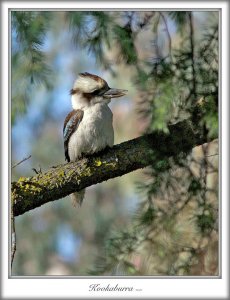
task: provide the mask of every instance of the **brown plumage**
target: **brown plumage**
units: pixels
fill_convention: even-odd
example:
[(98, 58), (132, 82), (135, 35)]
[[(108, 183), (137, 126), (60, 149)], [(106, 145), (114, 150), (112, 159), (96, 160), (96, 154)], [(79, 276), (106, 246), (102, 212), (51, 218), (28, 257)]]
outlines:
[(70, 159), (68, 151), (68, 146), (69, 140), (71, 136), (77, 128), (79, 125), (83, 117), (84, 113), (82, 110), (78, 109), (79, 110), (72, 110), (67, 116), (64, 122), (63, 130), (64, 140), (65, 159), (69, 162), (70, 162)]

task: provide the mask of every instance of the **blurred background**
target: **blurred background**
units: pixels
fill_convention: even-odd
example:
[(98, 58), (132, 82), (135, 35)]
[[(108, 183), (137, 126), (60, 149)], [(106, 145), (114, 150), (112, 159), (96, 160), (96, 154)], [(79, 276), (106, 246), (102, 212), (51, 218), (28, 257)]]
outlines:
[(34, 176), (35, 170), (44, 172), (52, 166), (64, 163), (64, 150), (62, 132), (65, 117), (72, 108), (69, 93), (78, 74), (85, 71), (101, 76), (112, 87), (129, 90), (126, 96), (113, 101), (110, 105), (114, 115), (115, 144), (137, 137), (147, 132), (160, 131), (167, 133), (167, 125), (189, 118), (207, 138), (210, 142), (206, 145), (194, 148), (191, 154), (170, 159), (159, 159), (159, 165), (131, 173), (88, 188), (82, 208), (73, 209), (69, 197), (49, 203), (16, 218), (17, 248), (12, 271), (14, 275), (218, 275), (218, 81), (218, 33), (219, 13), (212, 11), (181, 12), (137, 11), (93, 11), (11, 11), (11, 118), (11, 143), (12, 165), (31, 155), (29, 159), (12, 169), (12, 182), (23, 176)]

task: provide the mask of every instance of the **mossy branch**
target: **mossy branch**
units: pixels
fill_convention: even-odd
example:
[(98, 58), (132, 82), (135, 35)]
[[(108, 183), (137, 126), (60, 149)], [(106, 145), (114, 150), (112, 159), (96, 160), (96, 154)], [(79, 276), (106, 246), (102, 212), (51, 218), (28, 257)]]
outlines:
[(193, 131), (189, 121), (183, 121), (176, 124), (169, 126), (169, 133), (155, 133), (147, 135), (116, 145), (111, 148), (98, 153), (84, 158), (78, 161), (60, 165), (53, 167), (45, 173), (28, 178), (22, 177), (16, 182), (12, 182), (12, 196), (14, 216), (17, 216), (51, 201), (59, 199), (68, 195), (73, 192), (78, 191), (92, 185), (115, 177), (120, 176), (135, 170), (155, 163), (160, 159), (171, 156), (176, 155), (181, 152), (189, 152), (194, 146), (204, 142), (197, 138)]

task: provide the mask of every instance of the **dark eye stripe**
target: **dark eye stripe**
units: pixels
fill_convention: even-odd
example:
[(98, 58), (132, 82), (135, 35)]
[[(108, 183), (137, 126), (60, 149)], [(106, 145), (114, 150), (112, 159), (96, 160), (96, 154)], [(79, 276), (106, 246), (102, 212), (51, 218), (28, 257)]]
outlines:
[(106, 86), (102, 88), (94, 91), (95, 92), (90, 93), (94, 96), (100, 96), (104, 94), (104, 93), (110, 89), (108, 88), (110, 87)]

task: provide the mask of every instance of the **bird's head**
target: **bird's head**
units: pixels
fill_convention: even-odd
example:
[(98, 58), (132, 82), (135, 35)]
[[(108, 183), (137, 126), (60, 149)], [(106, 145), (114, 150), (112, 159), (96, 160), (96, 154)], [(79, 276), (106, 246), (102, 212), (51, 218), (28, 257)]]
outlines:
[(73, 88), (70, 92), (72, 96), (72, 105), (74, 109), (82, 109), (93, 105), (97, 103), (103, 103), (108, 104), (112, 98), (117, 98), (123, 96), (127, 93), (127, 90), (118, 89), (110, 88), (105, 80), (98, 76), (86, 72), (84, 73), (80, 73), (79, 76), (75, 82)]

